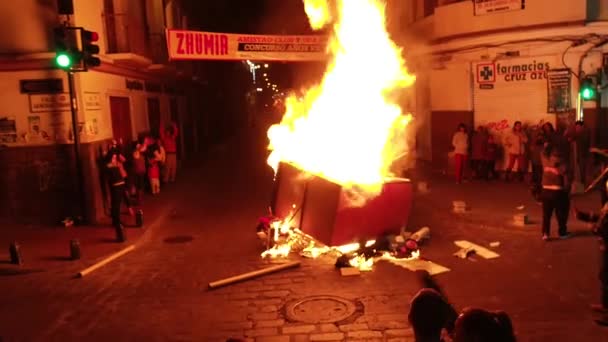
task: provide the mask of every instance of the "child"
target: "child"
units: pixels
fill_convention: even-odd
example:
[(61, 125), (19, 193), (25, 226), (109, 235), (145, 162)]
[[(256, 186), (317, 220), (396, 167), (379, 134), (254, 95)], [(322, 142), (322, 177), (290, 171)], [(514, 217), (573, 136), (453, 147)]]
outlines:
[(148, 175), (151, 187), (152, 194), (156, 195), (156, 194), (160, 193), (160, 153), (158, 149), (154, 149), (149, 152), (148, 161)]
[(487, 140), (488, 138), (485, 152), (486, 170), (485, 178), (488, 180), (497, 178), (495, 167), (495, 163), (498, 155), (498, 147), (494, 140), (493, 135), (489, 134)]

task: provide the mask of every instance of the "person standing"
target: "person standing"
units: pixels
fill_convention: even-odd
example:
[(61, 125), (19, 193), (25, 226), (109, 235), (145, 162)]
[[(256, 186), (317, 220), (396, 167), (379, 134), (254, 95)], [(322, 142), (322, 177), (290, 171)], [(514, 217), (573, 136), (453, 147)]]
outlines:
[(461, 183), (468, 155), (469, 139), (466, 129), (465, 123), (460, 123), (458, 126), (458, 130), (454, 134), (452, 140), (452, 145), (454, 149), (455, 171), (456, 182), (459, 184)]
[(566, 137), (571, 146), (571, 150), (573, 153), (574, 170), (577, 176), (576, 179), (584, 185), (586, 182), (587, 167), (589, 159), (590, 141), (590, 133), (585, 127), (583, 121), (577, 121), (574, 126), (566, 135)]
[[(601, 285), (601, 302), (590, 307), (595, 311), (601, 315), (595, 319), (597, 323), (604, 325), (608, 325), (608, 203), (602, 202), (602, 206), (599, 213), (594, 213), (582, 212), (575, 208), (576, 218), (582, 221), (593, 223), (592, 229), (594, 234), (598, 236), (599, 247), (600, 251), (600, 266), (599, 277)], [(594, 188), (599, 186), (601, 192), (606, 196), (608, 193), (608, 180), (607, 174), (608, 168), (606, 168), (598, 178), (584, 192), (588, 192)]]
[(532, 141), (530, 145), (530, 159), (532, 168), (531, 187), (531, 192), (534, 198), (538, 201), (540, 201), (540, 195), (542, 188), (542, 177), (543, 171), (542, 160), (541, 155), (542, 155), (546, 140), (543, 131), (543, 127), (537, 127), (533, 133), (533, 137)]
[(495, 142), (492, 134), (488, 134), (487, 146), (486, 151), (485, 157), (486, 169), (487, 173), (486, 176), (486, 180), (494, 179), (498, 178), (497, 177), (495, 166), (498, 155), (498, 146)]
[(125, 181), (126, 173), (122, 165), (120, 158), (120, 153), (116, 150), (112, 149), (108, 153), (105, 160), (107, 173), (108, 184), (110, 188), (111, 208), (112, 225), (117, 229), (121, 229), (122, 225), (120, 218), (122, 200), (125, 196)]
[(570, 237), (567, 227), (567, 223), (570, 209), (569, 182), (567, 175), (568, 169), (560, 151), (555, 145), (550, 143), (545, 148), (541, 156), (543, 165), (542, 186), (542, 191), (540, 197), (542, 204), (542, 239), (548, 242), (550, 235), (550, 229), (551, 221), (554, 211), (558, 222), (558, 230), (560, 238), (563, 239)]
[(525, 155), (528, 139), (526, 135), (522, 130), (522, 124), (520, 121), (516, 121), (511, 131), (506, 134), (504, 143), (507, 154), (509, 157), (505, 178), (506, 181), (511, 180), (511, 172), (516, 162), (517, 162), (518, 170), (517, 174), (520, 181), (523, 181), (524, 172), (526, 172), (525, 166), (527, 165)]
[(165, 183), (171, 182), (175, 182), (176, 175), (177, 169), (177, 146), (178, 128), (176, 122), (171, 122), (171, 126), (163, 128), (162, 126), (160, 130), (162, 145), (164, 148), (166, 154), (166, 158), (165, 165), (166, 168), (163, 179)]
[(137, 143), (133, 151), (132, 156), (132, 168), (133, 180), (133, 188), (132, 190), (136, 196), (139, 203), (141, 203), (143, 197), (143, 193), (145, 188), (146, 170), (146, 162), (144, 154), (147, 148), (146, 144)]
[(479, 126), (472, 136), (471, 141), (472, 148), (471, 157), (471, 166), (474, 173), (475, 178), (479, 179), (487, 177), (487, 173), (486, 162), (484, 157), (486, 153), (488, 141), (488, 134), (483, 126)]

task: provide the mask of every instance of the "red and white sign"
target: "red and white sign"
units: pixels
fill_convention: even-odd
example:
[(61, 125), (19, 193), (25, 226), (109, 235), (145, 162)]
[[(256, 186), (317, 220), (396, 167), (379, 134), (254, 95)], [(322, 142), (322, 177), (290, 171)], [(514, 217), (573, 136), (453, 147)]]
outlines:
[(525, 8), (525, 4), (524, 0), (474, 0), (474, 15), (481, 15), (492, 14), (511, 11), (519, 10), (523, 10)]
[(478, 63), (476, 69), (477, 67), (477, 81), (479, 84), (490, 83), (494, 83), (496, 80), (496, 68), (494, 63)]
[(248, 60), (271, 61), (324, 61), (327, 57), (326, 52), (327, 36), (313, 35), (292, 36), (270, 35), (234, 34), (224, 33), (179, 30), (167, 30), (166, 34), (169, 56), (170, 60)]

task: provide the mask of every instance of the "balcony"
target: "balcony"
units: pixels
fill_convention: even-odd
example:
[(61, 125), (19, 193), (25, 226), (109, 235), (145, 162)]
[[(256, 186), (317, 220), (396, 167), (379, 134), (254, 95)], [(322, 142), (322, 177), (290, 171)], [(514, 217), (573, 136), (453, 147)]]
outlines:
[(168, 58), (165, 37), (164, 33), (150, 33), (146, 23), (135, 17), (127, 14), (103, 13), (103, 20), (105, 27), (107, 53), (111, 59), (118, 63), (133, 67), (142, 68), (162, 69), (162, 65), (167, 64)]
[(584, 22), (587, 17), (587, 1), (557, 0), (545, 0), (525, 1), (525, 8), (485, 14), (475, 13), (475, 2), (470, 0), (465, 1), (449, 0), (439, 0), (434, 11), (434, 38), (438, 40), (447, 39), (456, 36), (468, 35), (492, 31), (498, 31), (508, 29), (553, 25), (563, 23)]

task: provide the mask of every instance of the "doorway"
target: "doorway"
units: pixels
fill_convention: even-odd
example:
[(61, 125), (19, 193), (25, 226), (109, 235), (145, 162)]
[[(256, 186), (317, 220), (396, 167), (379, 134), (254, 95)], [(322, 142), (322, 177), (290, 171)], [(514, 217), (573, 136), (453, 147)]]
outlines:
[(150, 131), (150, 135), (158, 137), (160, 133), (159, 130), (161, 122), (160, 100), (157, 98), (148, 98), (147, 102), (148, 110), (148, 118)]
[(132, 127), (130, 113), (130, 102), (128, 97), (120, 97), (110, 96), (110, 105), (112, 124), (113, 139), (122, 139), (124, 144), (129, 144), (132, 140)]

